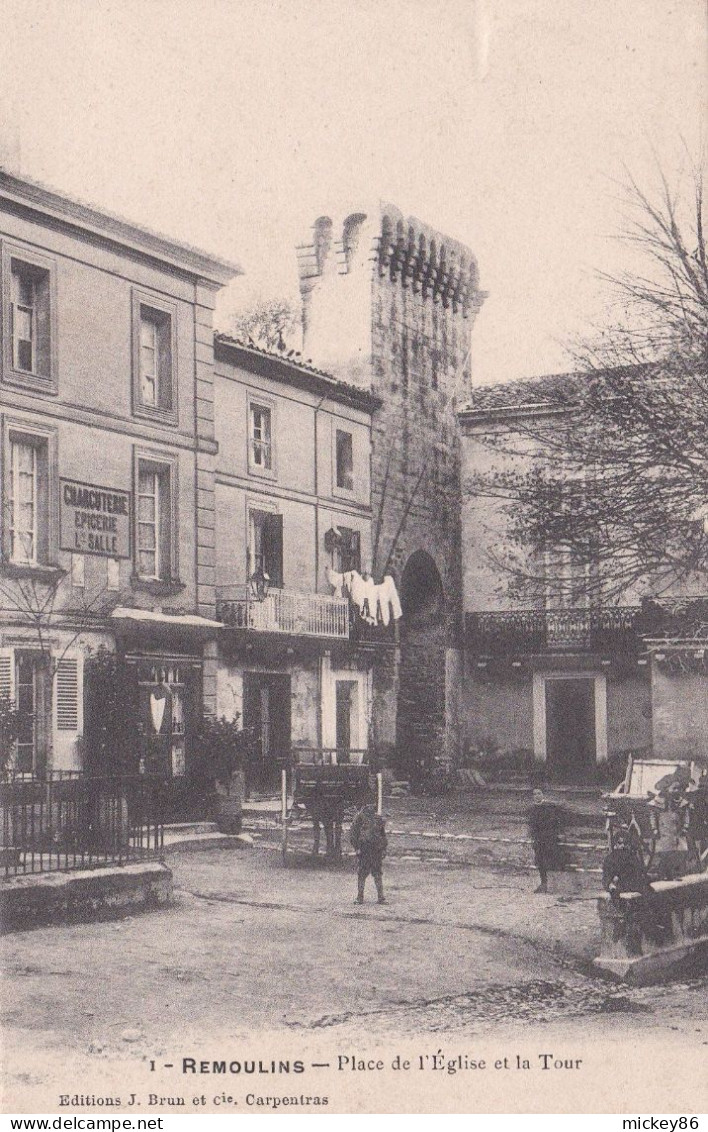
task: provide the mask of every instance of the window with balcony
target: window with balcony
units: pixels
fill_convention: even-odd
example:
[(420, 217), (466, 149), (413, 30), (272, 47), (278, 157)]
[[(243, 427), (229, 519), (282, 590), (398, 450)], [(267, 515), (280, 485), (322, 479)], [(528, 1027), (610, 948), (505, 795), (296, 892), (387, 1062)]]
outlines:
[(249, 470), (253, 473), (268, 476), (273, 476), (275, 472), (273, 437), (274, 411), (272, 407), (257, 401), (249, 401), (249, 441), (248, 462)]
[(353, 492), (354, 486), (353, 441), (353, 433), (337, 428), (335, 432), (335, 481), (337, 489), (347, 492)]
[(3, 291), (5, 354), (4, 379), (15, 384), (50, 392), (56, 392), (56, 376), (53, 350), (55, 339), (54, 315), (55, 307), (53, 292), (54, 268), (52, 262), (29, 252), (16, 252), (11, 248), (4, 256)]
[(250, 509), (249, 514), (249, 576), (262, 573), (267, 577), (270, 587), (282, 588), (284, 583), (283, 576), (283, 516), (274, 512)]
[(133, 333), (133, 410), (135, 414), (168, 423), (176, 423), (175, 332), (175, 312), (171, 307), (151, 297), (149, 301), (137, 294), (134, 298), (133, 320), (134, 324)]
[(546, 583), (546, 608), (551, 609), (584, 608), (588, 606), (588, 585), (590, 577), (589, 566), (568, 546), (559, 546), (545, 551), (544, 560)]

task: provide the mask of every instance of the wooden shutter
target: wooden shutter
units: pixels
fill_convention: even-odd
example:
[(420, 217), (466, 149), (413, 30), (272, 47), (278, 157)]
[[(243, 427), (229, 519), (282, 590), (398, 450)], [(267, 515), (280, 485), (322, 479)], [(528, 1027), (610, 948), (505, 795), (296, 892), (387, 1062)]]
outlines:
[(270, 579), (271, 586), (282, 587), (284, 583), (283, 578), (283, 515), (264, 512), (262, 524), (262, 545), (263, 569)]
[(164, 314), (157, 318), (156, 333), (158, 353), (159, 397), (159, 407), (170, 411), (173, 406), (173, 370), (172, 347), (172, 321), (170, 315)]
[(15, 676), (14, 649), (0, 649), (0, 698), (6, 698), (14, 702), (15, 696)]
[(45, 378), (51, 378), (51, 338), (50, 281), (49, 272), (40, 272), (35, 277), (35, 309), (36, 329), (35, 340), (36, 360), (35, 367), (38, 374)]
[(340, 527), (341, 536), (340, 552), (341, 568), (341, 572), (360, 571), (361, 567), (361, 536), (359, 531), (343, 527)]
[(56, 674), (56, 722), (58, 730), (78, 732), (81, 714), (80, 695), (80, 657), (76, 655), (66, 655), (59, 661)]
[(83, 656), (77, 652), (69, 652), (58, 663), (54, 683), (54, 720), (55, 724), (54, 747), (54, 769), (74, 770), (80, 768), (80, 762), (76, 739), (83, 733)]

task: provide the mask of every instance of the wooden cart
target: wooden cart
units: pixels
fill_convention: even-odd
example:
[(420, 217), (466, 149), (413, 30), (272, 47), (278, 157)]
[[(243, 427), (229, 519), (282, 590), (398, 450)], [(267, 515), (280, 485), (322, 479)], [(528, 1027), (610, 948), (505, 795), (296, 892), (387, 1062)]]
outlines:
[(282, 850), (284, 861), (288, 854), (290, 827), (304, 816), (313, 823), (313, 855), (319, 855), (320, 827), (325, 831), (327, 857), (332, 860), (342, 859), (341, 835), (342, 824), (346, 817), (350, 817), (376, 792), (378, 813), (382, 806), (382, 776), (373, 774), (368, 761), (368, 752), (348, 749), (293, 748), (289, 768), (282, 770), (281, 795)]
[(708, 868), (708, 776), (699, 764), (689, 759), (630, 759), (624, 779), (615, 791), (604, 795), (608, 849), (611, 853), (621, 843), (635, 847), (648, 874), (665, 877), (704, 871)]

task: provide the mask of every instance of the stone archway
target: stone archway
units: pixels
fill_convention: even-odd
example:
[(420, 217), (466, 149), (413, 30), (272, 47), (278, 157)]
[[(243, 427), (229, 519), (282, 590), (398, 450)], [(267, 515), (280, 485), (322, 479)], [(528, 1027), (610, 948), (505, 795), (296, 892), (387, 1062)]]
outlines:
[(418, 550), (409, 557), (401, 577), (400, 592), (403, 615), (401, 622), (399, 679), (397, 714), (397, 745), (399, 772), (407, 777), (414, 788), (420, 788), (430, 776), (436, 760), (443, 756), (445, 724), (445, 664), (446, 652), (445, 597), (442, 580), (434, 560), (426, 551)]

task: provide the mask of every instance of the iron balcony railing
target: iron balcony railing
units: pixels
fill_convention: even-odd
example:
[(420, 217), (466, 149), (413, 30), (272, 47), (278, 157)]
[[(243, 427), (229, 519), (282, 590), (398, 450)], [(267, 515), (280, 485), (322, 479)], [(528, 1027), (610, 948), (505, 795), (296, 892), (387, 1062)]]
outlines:
[(627, 606), (598, 609), (583, 609), (489, 611), (468, 613), (466, 617), (466, 634), (468, 646), (475, 652), (490, 655), (510, 652), (531, 653), (568, 650), (625, 652), (634, 650), (638, 647), (641, 611), (639, 607)]
[(231, 597), (220, 596), (217, 602), (217, 617), (222, 623), (235, 628), (260, 632), (288, 634), (298, 636), (350, 639), (350, 612), (348, 600), (320, 594), (295, 592), (277, 589), (271, 591), (262, 601), (246, 595)]
[(0, 806), (2, 810), (2, 842), (1, 853), (5, 876), (93, 868), (109, 864), (123, 864), (159, 854), (163, 846), (163, 815), (165, 784), (163, 779), (146, 775), (90, 777), (74, 772), (52, 771), (38, 779), (8, 770), (0, 783)]

